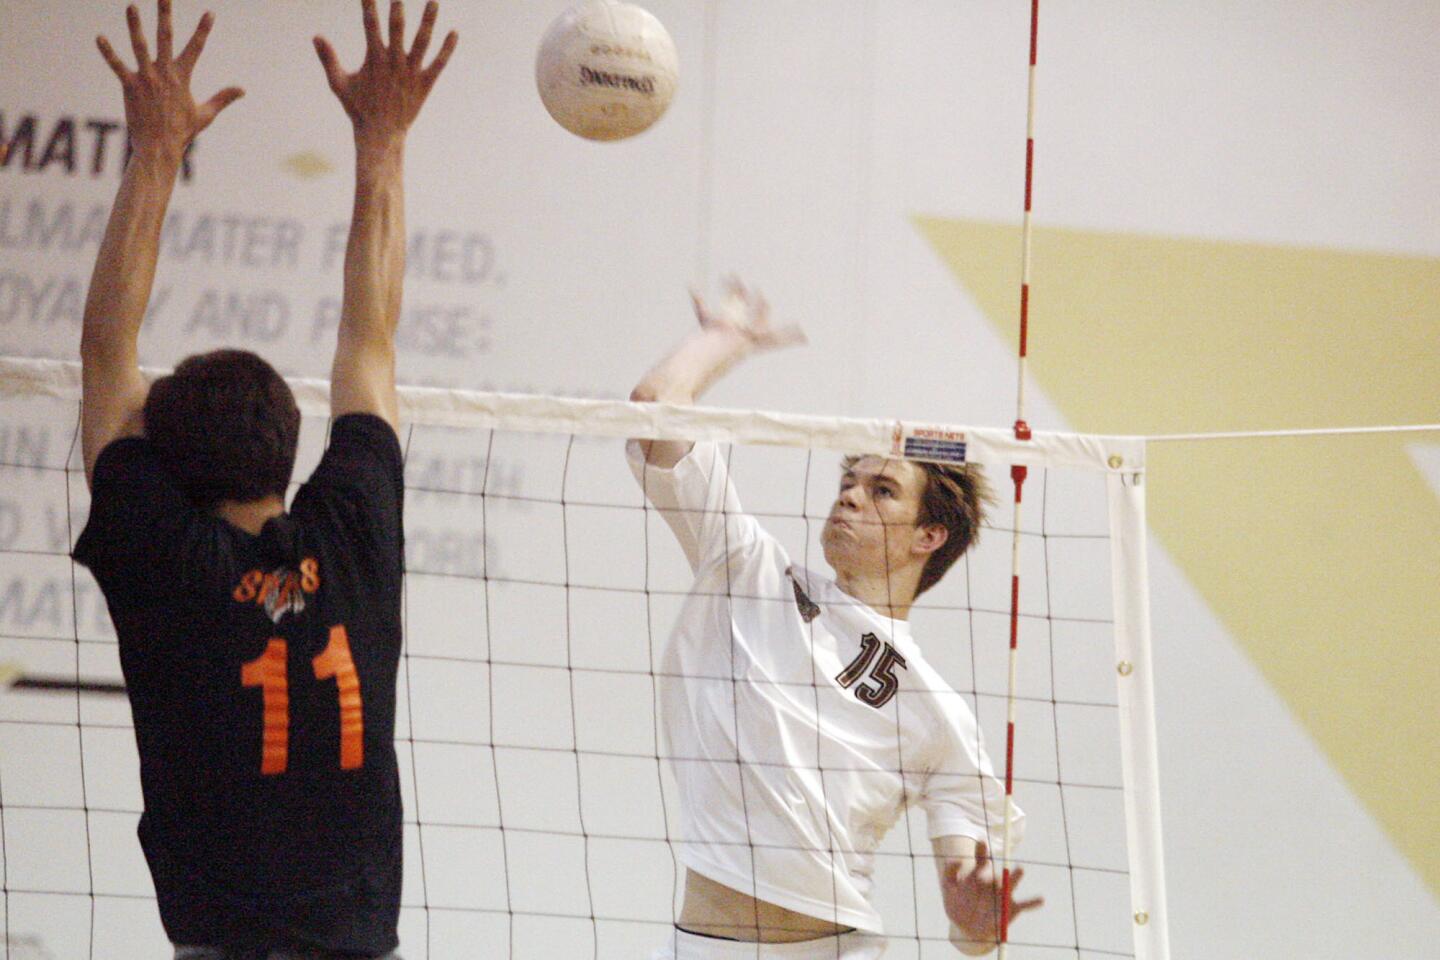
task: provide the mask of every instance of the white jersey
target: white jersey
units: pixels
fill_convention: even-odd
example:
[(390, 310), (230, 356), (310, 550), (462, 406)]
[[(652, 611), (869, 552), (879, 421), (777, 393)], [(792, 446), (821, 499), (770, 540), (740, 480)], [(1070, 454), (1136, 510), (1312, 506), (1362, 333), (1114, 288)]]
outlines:
[[(909, 804), (925, 810), (930, 838), (957, 835), (983, 840), (1000, 855), (1005, 793), (993, 775), (973, 713), (927, 662), (911, 636), (908, 622), (884, 616), (843, 593), (831, 579), (793, 565), (784, 548), (741, 509), (716, 446), (701, 443), (670, 470), (647, 465), (637, 443), (630, 443), (629, 460), (651, 503), (668, 520), (697, 578), (663, 656), (661, 690), (665, 751), (679, 788), (683, 822), (676, 844), (685, 866), (727, 887), (793, 911), (880, 934), (882, 921), (871, 900), (873, 852)], [(1021, 813), (1011, 825), (1011, 844), (1021, 837)]]

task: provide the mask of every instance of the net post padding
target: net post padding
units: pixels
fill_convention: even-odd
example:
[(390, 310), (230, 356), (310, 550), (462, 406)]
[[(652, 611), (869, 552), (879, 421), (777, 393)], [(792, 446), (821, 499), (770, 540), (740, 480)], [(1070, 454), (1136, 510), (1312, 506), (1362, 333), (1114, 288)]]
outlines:
[(1130, 852), (1132, 920), (1137, 960), (1166, 960), (1170, 957), (1162, 842), (1149, 607), (1146, 514), (1142, 473), (1113, 473), (1106, 478), (1109, 512), (1112, 586), (1122, 769), (1128, 848)]
[[(805, 447), (866, 455), (897, 456), (896, 439), (912, 425), (894, 420), (843, 418), (760, 411), (470, 391), (423, 387), (399, 388), (401, 420), (420, 425), (628, 438), (632, 437)], [(967, 460), (988, 464), (1015, 464), (1128, 473), (1144, 469), (1144, 442), (1141, 438), (1037, 431), (1026, 442), (1015, 439), (1012, 428), (955, 427), (936, 428), (964, 436)], [(78, 362), (0, 357), (0, 398), (43, 397), (79, 401), (81, 392)], [(287, 378), (303, 415), (322, 416), (329, 414), (329, 383), (315, 378)], [(151, 379), (167, 372), (148, 368), (143, 371)]]

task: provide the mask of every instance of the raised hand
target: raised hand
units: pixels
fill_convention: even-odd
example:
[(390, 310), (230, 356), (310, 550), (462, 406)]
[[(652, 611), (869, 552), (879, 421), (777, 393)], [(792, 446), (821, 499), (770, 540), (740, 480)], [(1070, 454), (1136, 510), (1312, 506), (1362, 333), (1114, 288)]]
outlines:
[(726, 294), (718, 306), (711, 308), (693, 288), (691, 296), (697, 318), (702, 329), (727, 329), (741, 334), (757, 348), (771, 349), (806, 343), (807, 337), (797, 324), (778, 328), (771, 326), (768, 302), (762, 294), (745, 286), (737, 277), (732, 276), (725, 279)]
[(131, 43), (137, 64), (135, 71), (129, 70), (104, 36), (97, 37), (97, 47), (122, 84), (129, 136), (135, 150), (158, 149), (177, 159), (192, 139), (209, 125), (224, 108), (244, 94), (239, 87), (226, 87), (202, 104), (197, 104), (189, 90), (191, 75), (208, 39), (214, 20), (212, 13), (205, 13), (191, 38), (177, 58), (172, 53), (171, 0), (158, 0), (157, 50), (152, 60), (136, 6), (131, 5), (126, 10)]
[[(957, 929), (961, 941), (955, 945), (966, 947), (998, 944), (1001, 932), (1002, 905), (1004, 901), (1003, 876), (997, 875), (984, 841), (976, 843), (974, 869), (967, 872), (963, 863), (955, 863), (947, 867), (942, 882), (942, 894), (946, 914)], [(1008, 918), (1010, 922), (1023, 913), (1043, 906), (1043, 898), (1038, 897), (1018, 902), (1013, 899), (1013, 895), (1024, 875), (1024, 867), (1014, 869), (1011, 875)], [(952, 940), (958, 939), (952, 931)]]
[(410, 50), (406, 52), (404, 4), (398, 0), (393, 0), (390, 8), (388, 45), (382, 36), (375, 0), (362, 0), (363, 21), (366, 38), (366, 56), (358, 72), (346, 73), (340, 66), (335, 51), (325, 38), (316, 36), (314, 43), (331, 88), (352, 120), (358, 144), (384, 144), (404, 134), (412, 124), (458, 43), (458, 34), (452, 31), (447, 35), (439, 52), (428, 67), (423, 65), (438, 12), (438, 3), (433, 0), (426, 5), (420, 25)]

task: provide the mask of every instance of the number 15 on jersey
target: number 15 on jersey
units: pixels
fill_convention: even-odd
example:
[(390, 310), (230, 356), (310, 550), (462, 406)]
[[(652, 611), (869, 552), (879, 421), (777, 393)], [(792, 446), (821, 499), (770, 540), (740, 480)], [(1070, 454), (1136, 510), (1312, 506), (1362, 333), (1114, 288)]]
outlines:
[[(873, 633), (864, 633), (861, 638), (861, 651), (851, 663), (835, 678), (842, 688), (849, 689), (853, 686), (855, 695), (860, 702), (877, 709), (881, 708), (893, 698), (899, 688), (899, 681), (893, 672), (896, 667), (904, 670), (907, 666), (906, 661), (890, 643), (882, 643)], [(854, 686), (862, 677), (866, 677), (869, 682)]]

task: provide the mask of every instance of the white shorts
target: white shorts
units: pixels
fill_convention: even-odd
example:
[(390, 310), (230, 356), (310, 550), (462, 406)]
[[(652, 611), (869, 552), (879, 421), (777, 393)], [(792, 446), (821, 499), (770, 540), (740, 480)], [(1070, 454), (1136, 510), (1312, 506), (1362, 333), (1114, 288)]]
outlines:
[(678, 929), (673, 930), (669, 941), (653, 955), (652, 960), (878, 960), (886, 949), (885, 937), (860, 931), (793, 943), (752, 943), (697, 935)]

